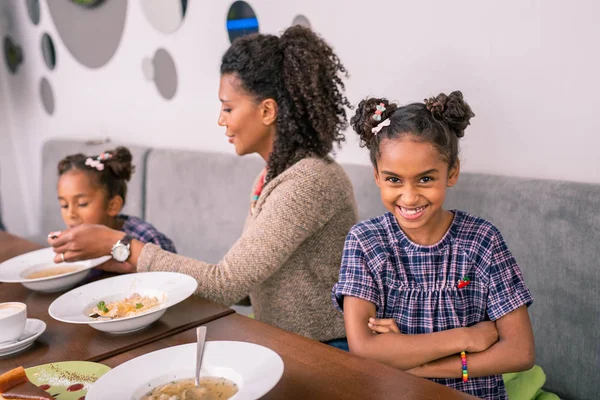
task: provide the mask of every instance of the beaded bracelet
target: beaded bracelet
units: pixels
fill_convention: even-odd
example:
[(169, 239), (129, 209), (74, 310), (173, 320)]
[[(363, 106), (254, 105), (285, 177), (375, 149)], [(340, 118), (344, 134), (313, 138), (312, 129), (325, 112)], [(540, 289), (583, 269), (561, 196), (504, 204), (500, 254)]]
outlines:
[(460, 355), (462, 364), (462, 378), (463, 382), (468, 382), (467, 360), (466, 354), (463, 350)]

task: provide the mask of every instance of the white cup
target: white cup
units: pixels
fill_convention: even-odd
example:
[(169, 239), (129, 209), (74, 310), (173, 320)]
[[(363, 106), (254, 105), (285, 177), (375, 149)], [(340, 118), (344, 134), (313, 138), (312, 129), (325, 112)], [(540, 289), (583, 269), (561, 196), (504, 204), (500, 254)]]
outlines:
[(27, 319), (27, 308), (26, 304), (19, 302), (6, 302), (4, 303), (0, 303), (0, 345), (4, 342), (14, 341), (18, 339), (24, 331)]

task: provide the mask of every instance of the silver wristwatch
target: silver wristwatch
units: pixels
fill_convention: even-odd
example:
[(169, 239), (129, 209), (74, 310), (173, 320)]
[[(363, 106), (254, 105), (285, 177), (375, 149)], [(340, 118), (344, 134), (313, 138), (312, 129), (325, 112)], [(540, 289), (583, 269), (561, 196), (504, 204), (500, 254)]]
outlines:
[(126, 261), (129, 257), (131, 253), (130, 248), (130, 244), (133, 238), (130, 235), (126, 234), (123, 238), (118, 241), (112, 248), (111, 252), (113, 259), (121, 263)]

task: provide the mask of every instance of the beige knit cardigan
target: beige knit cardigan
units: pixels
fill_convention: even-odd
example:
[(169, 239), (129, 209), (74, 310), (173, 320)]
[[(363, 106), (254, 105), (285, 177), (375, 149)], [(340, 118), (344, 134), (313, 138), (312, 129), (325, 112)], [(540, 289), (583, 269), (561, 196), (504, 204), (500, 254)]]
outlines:
[(249, 214), (242, 235), (218, 264), (210, 264), (165, 251), (153, 244), (145, 244), (138, 261), (137, 271), (175, 271), (190, 275), (198, 281), (197, 295), (228, 306), (234, 304), (249, 295), (257, 320), (320, 341), (346, 337), (342, 314), (336, 311), (330, 298), (332, 286), (337, 282), (345, 237), (357, 220), (357, 209), (352, 186), (342, 167), (330, 158), (307, 158), (298, 162), (268, 183), (264, 188), (253, 214)]

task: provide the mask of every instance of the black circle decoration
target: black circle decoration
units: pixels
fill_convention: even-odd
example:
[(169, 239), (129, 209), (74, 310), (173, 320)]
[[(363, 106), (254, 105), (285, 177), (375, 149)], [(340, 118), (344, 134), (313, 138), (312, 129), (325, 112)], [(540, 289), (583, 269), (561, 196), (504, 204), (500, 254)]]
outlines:
[(41, 44), (42, 48), (42, 52), (44, 60), (47, 66), (51, 70), (53, 70), (56, 64), (56, 57), (55, 48), (52, 39), (46, 32), (42, 37), (42, 42)]
[(71, 0), (72, 2), (81, 6), (91, 8), (96, 6), (100, 4), (104, 0)]
[(26, 0), (26, 3), (28, 14), (33, 24), (36, 25), (39, 23), (40, 19), (40, 7), (39, 0)]
[(7, 65), (7, 67), (12, 74), (16, 73), (20, 65), (23, 61), (23, 54), (21, 48), (13, 40), (10, 36), (5, 36), (3, 46), (4, 57)]
[(259, 32), (259, 24), (256, 15), (250, 5), (246, 1), (235, 1), (228, 10), (226, 25), (230, 41), (233, 42), (236, 38), (250, 34), (257, 33)]

